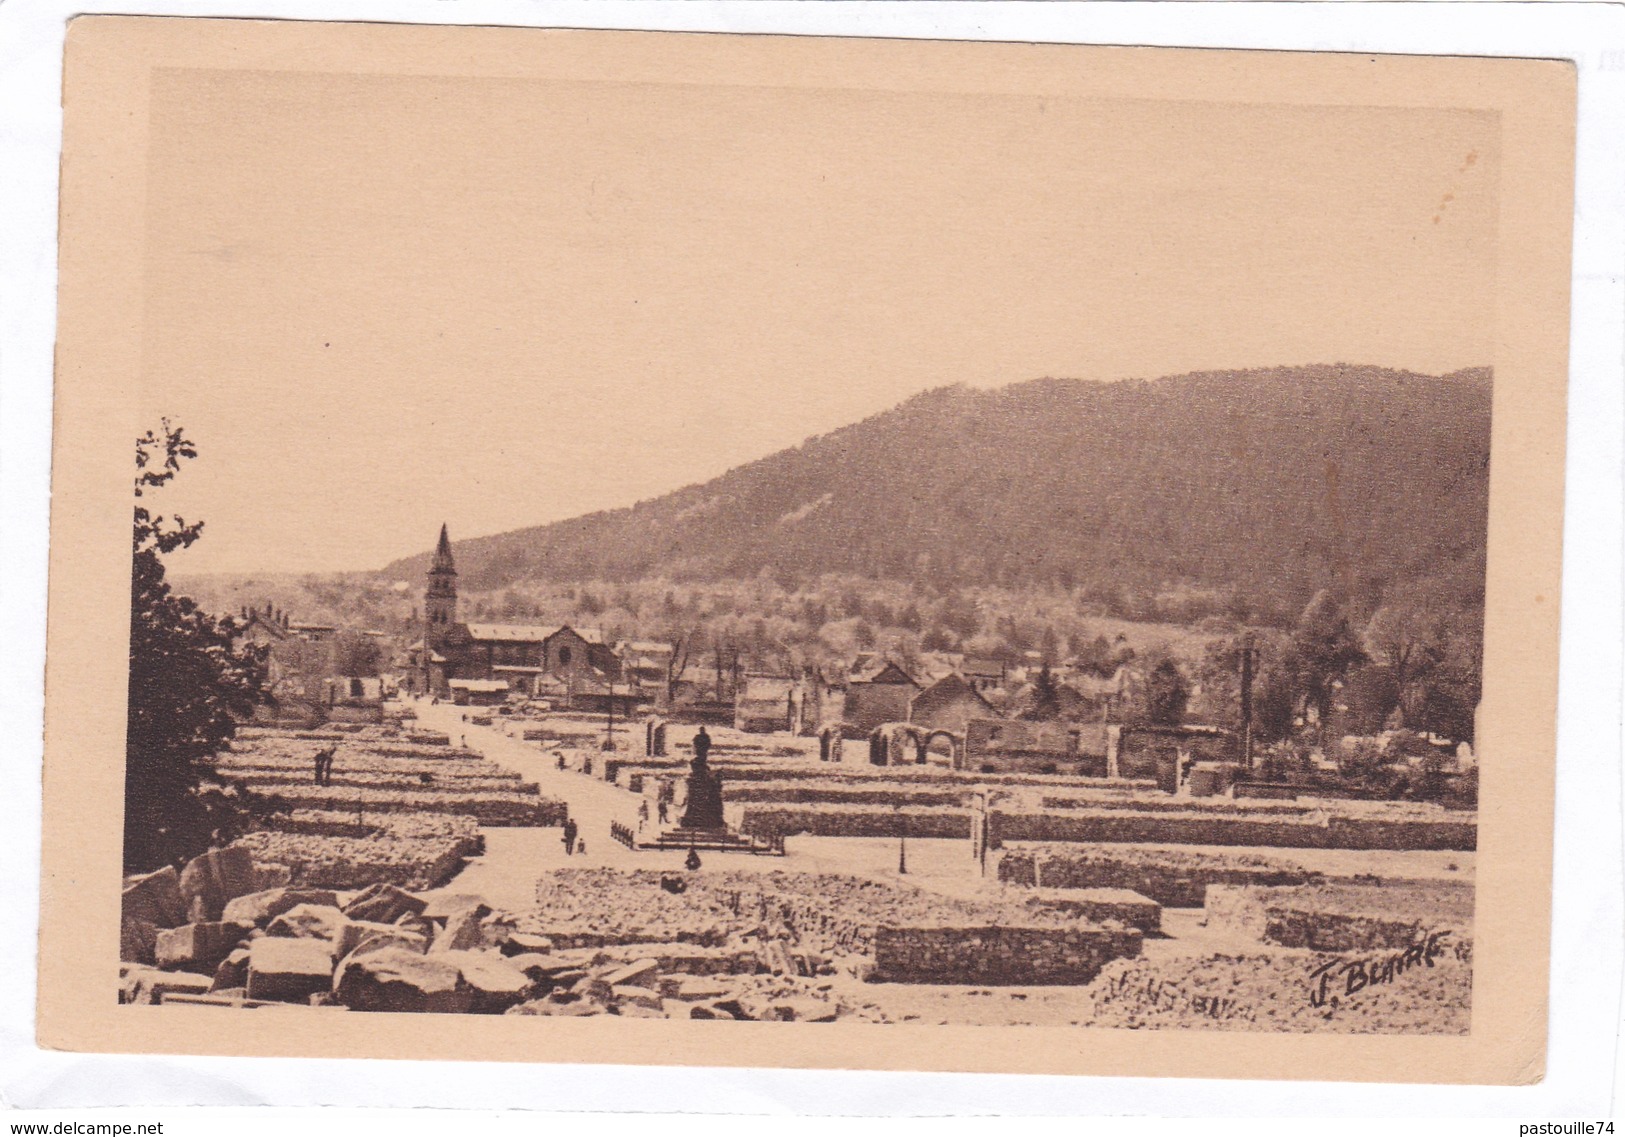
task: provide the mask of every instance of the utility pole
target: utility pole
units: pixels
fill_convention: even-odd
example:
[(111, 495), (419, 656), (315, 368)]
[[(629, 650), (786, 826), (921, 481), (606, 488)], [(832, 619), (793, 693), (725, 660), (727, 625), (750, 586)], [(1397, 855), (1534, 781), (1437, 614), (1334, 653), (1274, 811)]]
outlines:
[(1244, 768), (1251, 772), (1253, 767), (1252, 687), (1254, 679), (1257, 650), (1254, 645), (1254, 634), (1250, 631), (1244, 634), (1242, 642), (1240, 668), (1240, 719)]
[(898, 823), (899, 843), (899, 850), (898, 873), (905, 876), (908, 872), (906, 857), (906, 823), (901, 805), (895, 805), (893, 811)]

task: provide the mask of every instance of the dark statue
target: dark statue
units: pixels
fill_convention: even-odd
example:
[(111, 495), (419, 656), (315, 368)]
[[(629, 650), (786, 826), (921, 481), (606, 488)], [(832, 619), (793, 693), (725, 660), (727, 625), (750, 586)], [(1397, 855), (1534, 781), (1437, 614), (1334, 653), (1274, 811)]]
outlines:
[(687, 777), (688, 795), (687, 806), (680, 821), (684, 829), (725, 829), (721, 778), (709, 769), (708, 762), (710, 739), (703, 726), (694, 741), (694, 757), (691, 763), (691, 772)]

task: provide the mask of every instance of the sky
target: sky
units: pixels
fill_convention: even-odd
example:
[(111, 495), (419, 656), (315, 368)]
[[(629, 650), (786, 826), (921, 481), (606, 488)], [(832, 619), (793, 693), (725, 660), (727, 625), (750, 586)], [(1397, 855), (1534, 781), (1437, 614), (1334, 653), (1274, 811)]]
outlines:
[(991, 387), (1049, 375), (1104, 380), (1270, 365), (1347, 361), (1438, 373), (1493, 363), (1497, 118), (1478, 112), (752, 87), (278, 72), (170, 71), (155, 76), (150, 123), (141, 377), (143, 414), (181, 422), (201, 452), (155, 505), (206, 521), (205, 538), (171, 562), (178, 573), (368, 570), (431, 546), (443, 520), (460, 539), (647, 500), (891, 407), (923, 389), (958, 383)]

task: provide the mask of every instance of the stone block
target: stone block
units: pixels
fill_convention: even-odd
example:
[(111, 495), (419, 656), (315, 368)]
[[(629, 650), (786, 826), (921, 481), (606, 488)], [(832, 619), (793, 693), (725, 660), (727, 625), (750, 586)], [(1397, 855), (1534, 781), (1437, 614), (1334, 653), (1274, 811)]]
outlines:
[(257, 925), (263, 925), (301, 904), (307, 904), (326, 907), (338, 907), (336, 894), (329, 890), (280, 887), (261, 891), (234, 898), (225, 904), (222, 918)]
[(633, 986), (651, 988), (655, 986), (658, 980), (659, 964), (655, 959), (642, 959), (617, 969), (604, 976), (605, 981), (613, 987), (620, 986)]
[(509, 934), (503, 948), (505, 953), (513, 955), (534, 953), (545, 954), (552, 952), (553, 943), (550, 937), (515, 931)]
[(171, 865), (154, 872), (129, 878), (122, 894), (121, 912), (124, 919), (144, 922), (160, 928), (176, 927), (187, 922), (188, 903), (181, 893), (180, 876)]
[(476, 921), (492, 912), (480, 897), (467, 894), (440, 894), (428, 899), (419, 914), (428, 920), (445, 921), (454, 916), (472, 909), (476, 911)]
[(400, 946), (409, 948), (421, 943), (425, 950), (429, 940), (409, 930), (392, 924), (347, 919), (341, 930), (335, 955), (341, 957), (349, 954), (369, 938), (386, 937), (394, 941)]
[(150, 965), (156, 965), (156, 943), (161, 930), (158, 925), (145, 920), (126, 917), (121, 920), (120, 961)]
[(292, 871), (287, 865), (272, 863), (264, 864), (256, 863), (254, 867), (254, 891), (263, 891), (290, 885), (292, 880)]
[(262, 1005), (247, 1000), (242, 988), (232, 990), (214, 991), (204, 994), (193, 994), (171, 993), (164, 996), (161, 1002), (165, 1005), (180, 1005), (240, 1009)]
[(630, 1004), (657, 1009), (663, 1006), (660, 996), (650, 989), (645, 987), (625, 985), (616, 985), (611, 988), (612, 999), (619, 1005), (624, 1006)]
[(771, 1005), (771, 1009), (778, 1020), (816, 1023), (835, 1021), (838, 1016), (838, 1006), (830, 1001), (809, 997), (792, 997), (774, 1001)]
[(550, 999), (542, 999), (517, 1005), (509, 1009), (507, 1013), (512, 1014), (540, 1015), (559, 1017), (584, 1017), (608, 1013), (609, 1008), (603, 1004), (592, 1000), (579, 1000), (566, 1003), (557, 1002)]
[(320, 939), (267, 936), (253, 942), (250, 951), (247, 991), (250, 998), (290, 1002), (306, 1002), (311, 994), (329, 989), (332, 982), (333, 962), (329, 942)]
[(164, 969), (212, 973), (253, 928), (250, 924), (222, 921), (193, 923), (159, 932), (156, 942), (155, 952), (158, 965)]
[(441, 954), (439, 958), (457, 966), (462, 983), (472, 994), (470, 1010), (476, 1013), (502, 1013), (509, 1007), (525, 1000), (534, 989), (533, 981), (504, 957), (493, 953), (465, 951), (454, 951)]
[(695, 1003), (686, 1004), (689, 1008), (688, 1018), (696, 1020), (734, 1020), (740, 1017), (728, 1009), (713, 1003)]
[(620, 1003), (616, 1009), (616, 1013), (621, 1017), (630, 1018), (664, 1019), (667, 1017), (662, 1009), (658, 1006), (650, 1006), (639, 1003)]
[[(387, 948), (396, 948), (422, 954), (427, 951), (429, 942), (427, 938), (414, 932), (387, 925), (376, 925), (353, 922), (350, 926), (341, 951), (337, 953), (340, 958), (356, 954), (373, 952)], [(380, 927), (387, 930), (373, 930)]]
[(394, 923), (406, 917), (419, 917), (428, 905), (426, 900), (392, 884), (374, 884), (356, 895), (343, 908), (344, 913), (352, 919), (386, 923)]
[(215, 993), (238, 988), (246, 988), (249, 968), (250, 948), (240, 947), (231, 951), (216, 968), (210, 991)]
[(225, 904), (231, 899), (259, 891), (255, 868), (250, 852), (242, 846), (230, 846), (209, 850), (187, 864), (179, 875), (179, 891), (186, 904), (186, 916), (194, 922), (217, 921), (221, 919)]
[(353, 1010), (368, 1011), (461, 1013), (469, 1010), (474, 1000), (473, 991), (461, 982), (461, 973), (457, 963), (442, 956), (425, 955), (399, 948), (387, 949), (347, 958), (333, 980), (332, 992), (338, 1003)]
[(729, 998), (728, 999), (718, 1000), (710, 1004), (713, 1010), (722, 1012), (737, 1020), (748, 1021), (754, 1017), (739, 998)]
[(208, 992), (213, 980), (211, 976), (192, 973), (163, 971), (147, 968), (138, 968), (127, 974), (121, 988), (121, 1003), (135, 1005), (151, 1005), (160, 1002), (165, 995), (173, 993), (192, 994), (203, 994)]
[(436, 936), (430, 948), (430, 952), (461, 951), (484, 946), (486, 942), (481, 922), (483, 914), (480, 905), (463, 909), (449, 916), (444, 927)]
[(728, 990), (724, 985), (708, 977), (696, 976), (685, 976), (677, 983), (674, 998), (691, 1001), (711, 1000), (724, 997)]
[(327, 944), (330, 955), (340, 955), (349, 921), (337, 907), (301, 904), (276, 917), (266, 928), (267, 936), (273, 938), (309, 939)]

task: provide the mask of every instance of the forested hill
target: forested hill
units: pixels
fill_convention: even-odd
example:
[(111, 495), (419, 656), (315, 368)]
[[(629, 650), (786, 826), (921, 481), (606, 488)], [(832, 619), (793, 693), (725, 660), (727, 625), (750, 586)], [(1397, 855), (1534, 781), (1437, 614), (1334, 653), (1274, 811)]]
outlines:
[[(1317, 365), (1115, 382), (1040, 379), (990, 391), (950, 387), (924, 393), (884, 413), (658, 499), (558, 523), (455, 544), (464, 586), (493, 589), (524, 578), (622, 580), (653, 576), (707, 579), (749, 577), (766, 570), (787, 583), (831, 572), (910, 578), (939, 585), (1005, 584), (1144, 590), (1183, 584), (1230, 589), (1256, 603), (1293, 604), (1328, 582), (1377, 589), (1422, 578), (1445, 579), (1468, 604), (1481, 584), (1487, 512), (1491, 380), (1488, 368), (1435, 377), (1363, 366)], [(385, 576), (417, 581), (426, 569), (428, 553), (387, 566)]]

